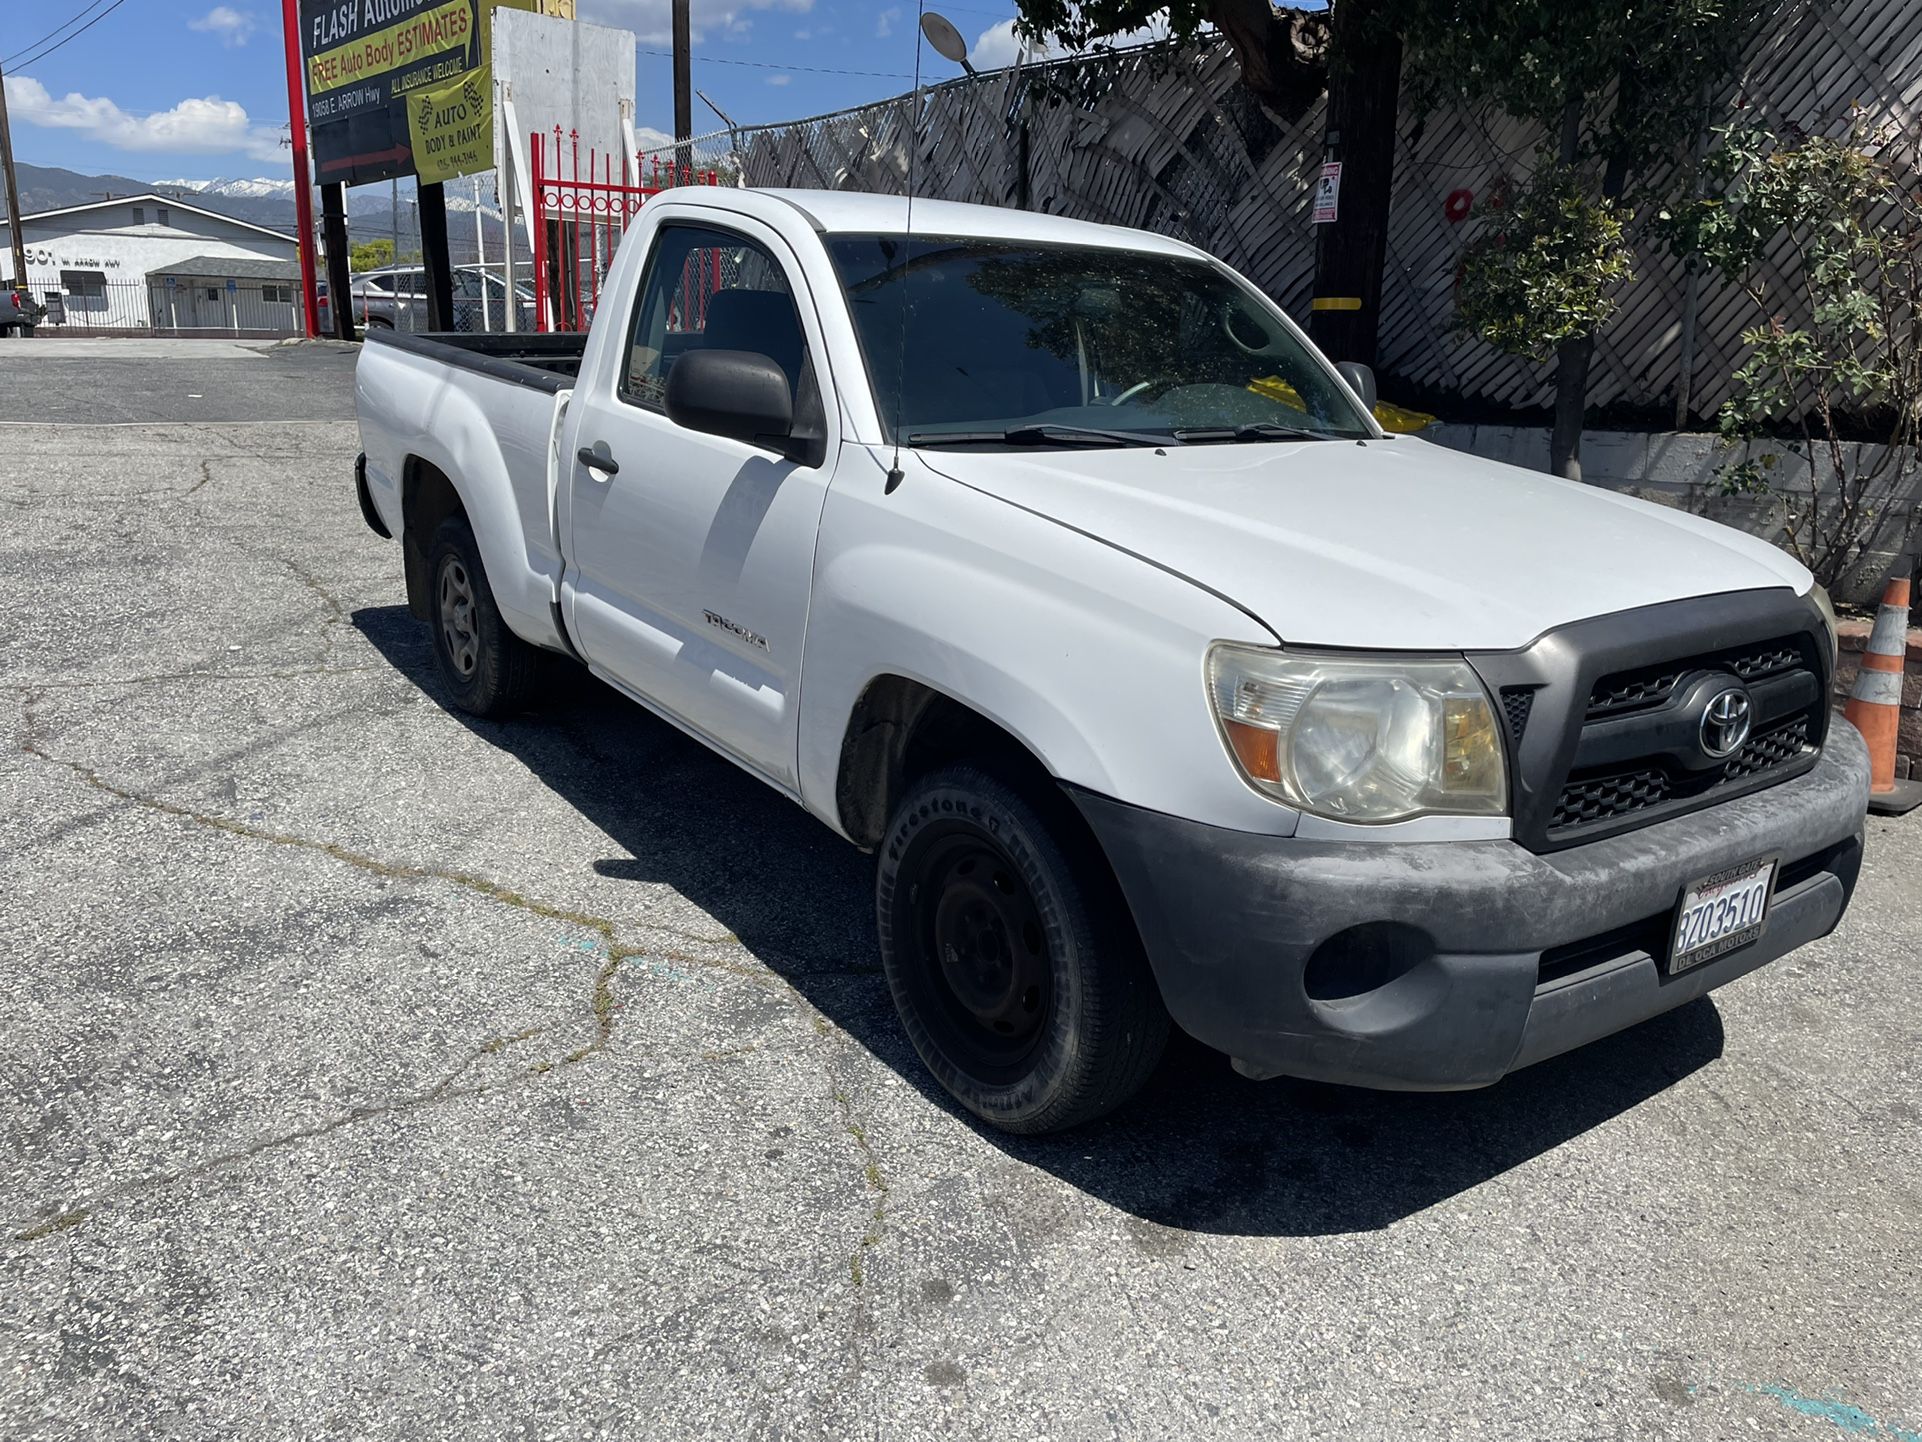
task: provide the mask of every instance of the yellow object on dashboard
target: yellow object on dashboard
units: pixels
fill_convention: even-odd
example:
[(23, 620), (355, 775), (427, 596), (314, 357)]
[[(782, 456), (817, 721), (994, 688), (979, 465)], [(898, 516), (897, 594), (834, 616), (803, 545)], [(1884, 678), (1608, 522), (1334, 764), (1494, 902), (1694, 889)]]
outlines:
[[(1397, 406), (1384, 401), (1377, 401), (1373, 413), (1378, 423), (1387, 431), (1398, 434), (1416, 433), (1435, 423), (1437, 418), (1431, 415)], [(1246, 389), (1306, 413), (1300, 393), (1289, 383), (1277, 375), (1251, 381)]]

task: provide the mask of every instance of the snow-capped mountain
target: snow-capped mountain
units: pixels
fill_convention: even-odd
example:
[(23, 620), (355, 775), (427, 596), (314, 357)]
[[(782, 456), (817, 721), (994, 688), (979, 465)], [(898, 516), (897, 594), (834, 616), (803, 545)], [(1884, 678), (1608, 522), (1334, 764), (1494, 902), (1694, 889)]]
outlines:
[[(291, 203), (295, 188), (291, 179), (255, 178), (217, 178), (208, 180), (176, 179), (154, 182), (155, 188), (164, 191), (184, 191), (234, 200), (285, 200)], [(348, 191), (348, 210), (350, 215), (386, 214), (391, 210), (392, 198), (389, 187), (378, 185)], [(449, 183), (444, 191), (448, 211), (471, 214), (476, 208), (472, 180), (464, 178)], [(500, 212), (493, 198), (494, 187), (491, 177), (482, 176), (480, 211), (488, 219), (499, 219)], [(411, 180), (401, 185), (403, 204), (412, 191)]]
[(173, 179), (154, 182), (155, 188), (163, 190), (182, 190), (208, 195), (251, 199), (293, 197), (294, 185), (292, 179), (256, 178), (216, 178), (207, 180), (185, 179)]

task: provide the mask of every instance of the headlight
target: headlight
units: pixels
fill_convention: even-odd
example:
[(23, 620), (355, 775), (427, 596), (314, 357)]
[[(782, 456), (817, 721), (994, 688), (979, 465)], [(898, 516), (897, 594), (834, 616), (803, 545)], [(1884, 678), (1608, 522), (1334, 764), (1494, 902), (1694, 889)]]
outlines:
[(1432, 813), (1491, 816), (1507, 813), (1504, 749), (1487, 691), (1465, 662), (1444, 660), (1356, 660), (1294, 656), (1275, 650), (1221, 643), (1211, 651), (1208, 667), (1210, 689), (1224, 738), (1243, 775), (1257, 788), (1305, 812), (1352, 822), (1389, 822)]
[(1810, 596), (1823, 619), (1827, 630), (1831, 651), (1831, 676), (1839, 665), (1839, 629), (1837, 617), (1830, 595), (1822, 585), (1817, 584), (1812, 587)]

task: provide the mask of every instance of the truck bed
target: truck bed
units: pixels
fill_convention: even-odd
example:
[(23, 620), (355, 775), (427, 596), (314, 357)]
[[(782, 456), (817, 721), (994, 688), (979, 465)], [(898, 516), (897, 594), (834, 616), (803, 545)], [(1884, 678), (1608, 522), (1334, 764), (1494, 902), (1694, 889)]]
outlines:
[(422, 566), (433, 534), (410, 531), (405, 509), (408, 479), (427, 466), (455, 485), (478, 542), (496, 604), (512, 630), (536, 644), (559, 646), (552, 608), (562, 567), (554, 526), (554, 459), (557, 427), (584, 356), (586, 337), (578, 335), (418, 334), (371, 330), (357, 364), (358, 418), (370, 499), (389, 530), (413, 549), (412, 564)]
[(475, 371), (502, 380), (552, 393), (568, 388), (578, 374), (587, 339), (586, 334), (554, 334), (532, 333), (504, 334), (452, 332), (417, 333), (370, 327), (365, 333), (366, 341), (420, 354), (444, 365)]

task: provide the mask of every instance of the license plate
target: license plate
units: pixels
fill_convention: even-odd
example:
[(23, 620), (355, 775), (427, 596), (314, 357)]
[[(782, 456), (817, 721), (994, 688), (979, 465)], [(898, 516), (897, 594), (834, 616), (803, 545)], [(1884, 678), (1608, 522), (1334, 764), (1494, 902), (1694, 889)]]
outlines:
[(1682, 893), (1667, 968), (1672, 976), (1734, 950), (1759, 937), (1764, 929), (1777, 861), (1773, 858), (1737, 866), (1688, 885)]

